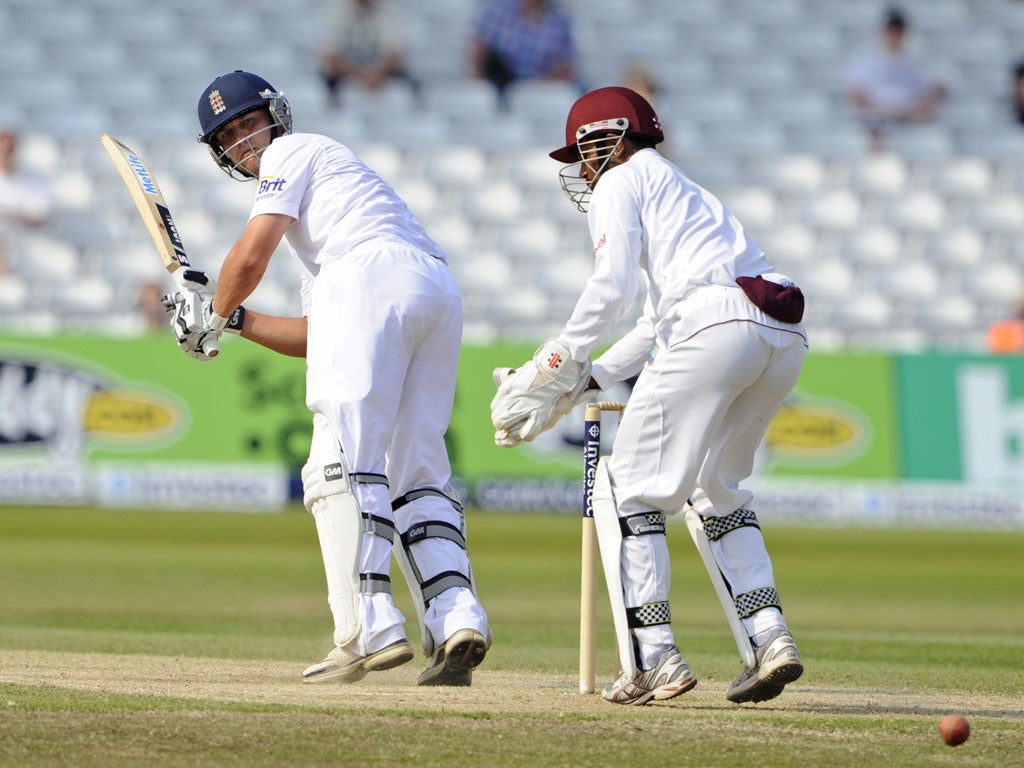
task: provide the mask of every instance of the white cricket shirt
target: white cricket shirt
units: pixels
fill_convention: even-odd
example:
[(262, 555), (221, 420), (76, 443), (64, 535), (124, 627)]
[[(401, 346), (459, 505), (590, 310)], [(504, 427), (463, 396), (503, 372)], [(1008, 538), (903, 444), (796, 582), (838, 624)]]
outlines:
[(249, 219), (262, 214), (284, 214), (296, 219), (284, 234), (287, 244), (307, 275), (315, 278), (321, 266), (343, 257), (361, 245), (377, 239), (398, 239), (448, 264), (448, 255), (431, 239), (400, 197), (348, 147), (327, 137), (315, 134), (291, 133), (275, 139), (263, 154), (257, 192)]
[(594, 246), (595, 267), (560, 337), (576, 360), (583, 361), (613, 329), (632, 306), (637, 294), (639, 275), (643, 275), (648, 287), (645, 309), (635, 328), (595, 362), (595, 378), (603, 387), (638, 372), (656, 343), (668, 345), (718, 322), (754, 317), (760, 321), (765, 317), (745, 296), (734, 280), (739, 276), (756, 276), (773, 271), (761, 249), (748, 239), (741, 224), (714, 195), (699, 186), (653, 148), (638, 151), (625, 163), (604, 173), (593, 191), (587, 221)]

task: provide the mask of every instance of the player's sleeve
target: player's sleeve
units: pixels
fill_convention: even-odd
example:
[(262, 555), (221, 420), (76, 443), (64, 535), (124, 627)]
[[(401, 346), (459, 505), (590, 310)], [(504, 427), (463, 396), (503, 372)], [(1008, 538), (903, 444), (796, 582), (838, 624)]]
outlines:
[(257, 190), (253, 207), (250, 213), (250, 219), (262, 214), (283, 214), (298, 220), (302, 202), (311, 180), (316, 148), (308, 142), (302, 142), (287, 136), (273, 142), (263, 154)]
[(643, 246), (638, 197), (633, 174), (608, 173), (601, 180), (592, 198), (588, 221), (594, 246), (595, 270), (587, 282), (569, 320), (559, 338), (569, 349), (573, 359), (583, 362), (616, 326), (637, 298), (639, 261)]
[(655, 329), (654, 308), (649, 295), (645, 302), (644, 311), (631, 331), (624, 336), (594, 362), (592, 368), (592, 376), (602, 390), (606, 390), (612, 385), (639, 373), (643, 367), (651, 358), (656, 341)]

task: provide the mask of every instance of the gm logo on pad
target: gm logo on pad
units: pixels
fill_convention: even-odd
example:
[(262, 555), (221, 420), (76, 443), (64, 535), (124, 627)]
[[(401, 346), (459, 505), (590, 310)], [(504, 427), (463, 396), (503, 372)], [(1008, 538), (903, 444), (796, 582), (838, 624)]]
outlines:
[(339, 463), (334, 463), (324, 467), (324, 479), (328, 482), (344, 478), (345, 474), (344, 467)]

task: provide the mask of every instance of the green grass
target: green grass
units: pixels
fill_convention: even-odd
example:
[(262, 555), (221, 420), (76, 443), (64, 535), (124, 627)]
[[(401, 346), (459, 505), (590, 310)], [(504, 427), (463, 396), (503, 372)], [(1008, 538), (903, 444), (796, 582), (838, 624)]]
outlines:
[[(809, 670), (775, 705), (736, 707), (705, 695), (642, 708), (617, 708), (571, 692), (578, 659), (579, 521), (573, 516), (500, 515), (471, 511), (468, 523), (475, 575), (497, 639), (481, 673), (503, 673), (509, 680), (504, 694), (454, 707), (451, 691), (423, 705), (423, 689), (409, 688), (416, 705), (347, 697), (342, 686), (330, 700), (244, 701), (24, 684), (15, 666), (0, 666), (0, 766), (238, 765), (564, 765), (829, 766), (1014, 765), (1024, 753), (1024, 534), (898, 530), (793, 529), (763, 521), (786, 614)], [(35, 508), (0, 508), (0, 654), (31, 651), (270, 661), (298, 671), (326, 650), (331, 634), (320, 559), (311, 518), (299, 509), (279, 515), (199, 514)], [(681, 523), (668, 528), (674, 563), (672, 599), (676, 638), (705, 687), (722, 686), (737, 673), (736, 653), (711, 586)], [(943, 710), (929, 698), (945, 704), (963, 699), (975, 732), (965, 746), (951, 751), (934, 734)], [(553, 705), (544, 707), (514, 706), (517, 676), (551, 687)], [(608, 607), (599, 598), (599, 654), (604, 665), (613, 656)], [(406, 616), (415, 617), (408, 595), (398, 587), (395, 594)]]

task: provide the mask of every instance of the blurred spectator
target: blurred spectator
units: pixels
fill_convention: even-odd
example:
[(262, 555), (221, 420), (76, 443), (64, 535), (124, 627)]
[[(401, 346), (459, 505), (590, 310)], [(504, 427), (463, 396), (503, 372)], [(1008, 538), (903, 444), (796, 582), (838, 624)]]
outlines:
[(339, 89), (344, 82), (352, 82), (368, 90), (378, 90), (392, 80), (406, 81), (416, 92), (419, 83), (408, 73), (406, 44), (400, 14), (385, 2), (374, 0), (336, 0), (329, 6), (325, 20), (325, 38), (319, 53), (319, 70), (327, 89), (328, 106), (336, 108), (339, 104)]
[(892, 8), (886, 12), (882, 25), (879, 45), (855, 59), (850, 70), (848, 94), (852, 107), (869, 132), (873, 149), (883, 148), (885, 130), (890, 124), (928, 121), (933, 118), (939, 105), (947, 95), (947, 88), (939, 79), (911, 59), (905, 49), (908, 21), (900, 9)]
[(0, 129), (0, 272), (6, 270), (9, 252), (16, 248), (18, 239), (26, 229), (40, 226), (49, 219), (51, 204), (49, 192), (43, 180), (19, 169), (17, 162), (18, 135), (11, 129)]
[(138, 310), (140, 318), (140, 326), (143, 331), (166, 330), (169, 323), (169, 319), (162, 301), (162, 296), (169, 291), (156, 282), (146, 282), (140, 287), (138, 299)]
[(1013, 316), (993, 323), (987, 331), (987, 345), (990, 352), (994, 354), (1024, 354), (1024, 297), (1018, 303)]
[(1013, 68), (1012, 91), (1011, 96), (1015, 118), (1018, 123), (1024, 124), (1024, 60), (1020, 60)]
[(636, 61), (629, 64), (623, 71), (621, 81), (623, 86), (627, 87), (643, 96), (647, 101), (656, 106), (657, 97), (661, 90), (660, 86), (649, 67), (641, 61)]
[[(656, 110), (658, 106), (658, 98), (662, 91), (662, 87), (657, 80), (648, 64), (641, 60), (637, 60), (629, 63), (622, 71), (620, 78), (620, 83), (643, 96)], [(672, 139), (666, 131), (666, 138), (658, 147), (659, 154), (671, 160), (673, 153)]]
[(553, 0), (487, 0), (475, 20), (471, 45), (471, 55), (474, 74), (493, 83), (500, 95), (504, 96), (506, 88), (515, 81), (537, 79), (574, 81), (576, 74), (576, 57), (571, 17)]

